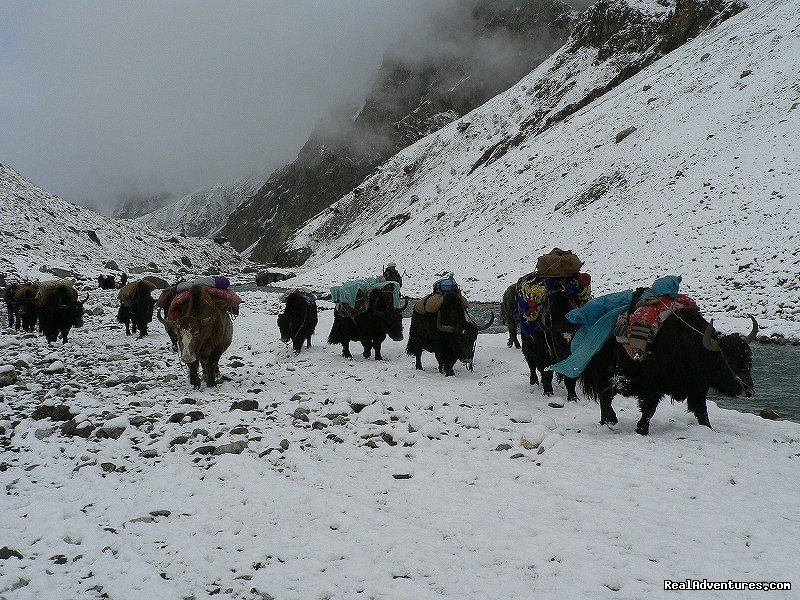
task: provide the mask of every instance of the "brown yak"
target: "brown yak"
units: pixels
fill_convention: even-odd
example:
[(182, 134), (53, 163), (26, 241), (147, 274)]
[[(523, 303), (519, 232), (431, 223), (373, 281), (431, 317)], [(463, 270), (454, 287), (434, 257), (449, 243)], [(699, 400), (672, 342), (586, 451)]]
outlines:
[(196, 388), (201, 387), (201, 380), (198, 374), (199, 363), (203, 368), (203, 375), (209, 388), (216, 384), (216, 378), (219, 374), (219, 359), (232, 342), (233, 325), (229, 314), (225, 307), (215, 304), (209, 294), (199, 284), (192, 287), (189, 301), (181, 307), (181, 317), (174, 321), (161, 316), (161, 309), (157, 315), (160, 322), (173, 331), (177, 339), (181, 360), (189, 366), (189, 381)]

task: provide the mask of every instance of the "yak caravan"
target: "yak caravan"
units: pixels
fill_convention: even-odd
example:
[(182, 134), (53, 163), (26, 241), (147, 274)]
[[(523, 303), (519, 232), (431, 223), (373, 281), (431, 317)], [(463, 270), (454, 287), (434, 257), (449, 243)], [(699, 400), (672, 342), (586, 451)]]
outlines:
[(798, 173), (800, 7), (790, 0), (615, 0), (566, 4), (544, 0), (395, 3), (319, 3), (208, 4), (189, 14), (181, 3), (20, 3), (3, 10), (4, 64), (13, 65), (0, 94), (0, 456), (0, 598), (408, 599), (651, 598), (682, 590), (787, 598), (798, 581), (796, 541), (800, 536), (800, 180)]

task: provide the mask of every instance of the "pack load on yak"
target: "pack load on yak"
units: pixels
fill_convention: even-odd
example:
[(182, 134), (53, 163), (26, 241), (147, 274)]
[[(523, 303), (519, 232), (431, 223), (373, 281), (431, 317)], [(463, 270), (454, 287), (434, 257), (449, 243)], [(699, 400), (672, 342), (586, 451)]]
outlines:
[(144, 280), (130, 282), (124, 285), (117, 294), (120, 305), (117, 316), (118, 321), (126, 326), (126, 335), (131, 335), (131, 324), (134, 334), (138, 331), (140, 338), (147, 336), (147, 326), (152, 321), (154, 306), (154, 300), (151, 295), (156, 286), (152, 281)]
[(634, 293), (634, 298), (625, 312), (618, 317), (615, 329), (615, 337), (633, 360), (642, 361), (648, 355), (661, 326), (676, 310), (686, 307), (697, 307), (695, 301), (687, 295), (678, 294), (673, 298), (667, 295), (640, 298), (644, 291), (641, 288)]
[(171, 288), (174, 295), (191, 289), (194, 285), (198, 285), (223, 290), (229, 289), (230, 285), (230, 280), (223, 276), (203, 276), (190, 281), (186, 281), (178, 283)]
[(74, 286), (74, 279), (61, 279), (52, 281), (43, 282), (39, 284), (36, 297), (36, 312), (38, 317), (40, 330), (45, 336), (48, 342), (54, 342), (60, 333), (63, 342), (67, 343), (67, 337), (71, 328), (83, 326), (84, 304), (88, 298), (88, 293), (83, 300), (78, 300), (78, 293)]
[(634, 310), (639, 303), (653, 299), (678, 299), (681, 276), (670, 275), (657, 279), (651, 287), (608, 294), (591, 300), (586, 305), (567, 314), (567, 321), (580, 326), (571, 343), (571, 355), (557, 364), (552, 365), (551, 370), (569, 377), (579, 377), (591, 359), (614, 334), (619, 319), (633, 306)]
[(400, 342), (403, 338), (402, 314), (408, 303), (407, 297), (401, 304), (400, 285), (393, 281), (381, 281), (376, 278), (367, 279), (350, 281), (331, 288), (331, 301), (335, 302), (334, 321), (328, 339), (329, 344), (341, 344), (343, 357), (353, 358), (349, 348), (350, 341), (358, 341), (363, 346), (363, 358), (369, 358), (374, 350), (375, 360), (382, 360), (381, 346), (387, 337)]
[[(188, 288), (176, 292), (170, 303), (167, 313), (168, 318), (173, 321), (177, 321), (181, 316), (181, 310), (184, 305), (188, 303), (191, 295), (191, 290), (194, 285), (199, 285), (211, 298), (215, 305), (226, 310), (234, 316), (239, 316), (239, 308), (242, 300), (234, 291), (224, 288), (219, 288), (201, 284), (196, 284), (192, 283)], [(172, 288), (180, 290), (184, 284), (180, 284)]]
[(338, 312), (344, 316), (366, 312), (369, 302), (369, 297), (375, 290), (392, 289), (393, 305), (398, 310), (401, 306), (399, 285), (392, 281), (381, 281), (377, 278), (372, 277), (364, 279), (347, 281), (339, 286), (335, 286), (330, 288), (332, 302), (336, 303)]
[(584, 263), (571, 251), (565, 251), (555, 248), (551, 252), (538, 258), (535, 271), (520, 278), (517, 284), (517, 298), (520, 327), (523, 335), (530, 336), (539, 326), (542, 310), (549, 303), (559, 300), (566, 300), (571, 309), (583, 306), (591, 298), (591, 276), (587, 273), (579, 272)]

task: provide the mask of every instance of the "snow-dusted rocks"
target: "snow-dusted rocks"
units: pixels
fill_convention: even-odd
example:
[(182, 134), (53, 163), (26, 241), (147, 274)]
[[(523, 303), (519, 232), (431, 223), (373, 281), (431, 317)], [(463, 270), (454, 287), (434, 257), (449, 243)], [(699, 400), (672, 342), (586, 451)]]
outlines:
[(11, 385), (17, 382), (17, 373), (14, 365), (0, 365), (0, 387), (3, 387)]

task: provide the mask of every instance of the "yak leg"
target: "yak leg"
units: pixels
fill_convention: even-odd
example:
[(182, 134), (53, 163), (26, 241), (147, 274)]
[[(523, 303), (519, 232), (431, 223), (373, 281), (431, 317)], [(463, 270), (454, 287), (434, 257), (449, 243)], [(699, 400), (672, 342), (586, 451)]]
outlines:
[(201, 380), (198, 373), (199, 363), (196, 359), (194, 362), (188, 364), (189, 374), (189, 380), (191, 385), (196, 388), (201, 388)]
[(312, 344), (312, 337), (309, 333), (309, 335), (307, 338), (307, 348), (310, 348)]
[(451, 357), (440, 352), (435, 353), (439, 365), (439, 369), (440, 373), (444, 373), (445, 377), (451, 376), (455, 376), (454, 370), (454, 366), (456, 361), (455, 357)]
[(577, 379), (566, 377), (564, 379), (564, 383), (567, 390), (567, 400), (569, 401), (578, 402), (578, 397), (576, 391), (576, 383)]
[(416, 360), (415, 362), (415, 366), (416, 370), (424, 370), (423, 367), (421, 359), (422, 352), (421, 351), (415, 355)]
[(13, 328), (14, 326), (14, 312), (11, 307), (10, 305), (7, 305), (9, 328)]
[(215, 364), (213, 354), (207, 361), (203, 363), (203, 372), (206, 383), (208, 387), (213, 387), (216, 385), (216, 381), (215, 377), (217, 368)]
[(344, 339), (342, 342), (342, 353), (343, 357), (348, 358), (352, 358), (352, 355), (349, 347), (350, 341), (351, 340)]
[(373, 342), (373, 346), (375, 353), (375, 360), (379, 360), (377, 361), (384, 360), (382, 359), (381, 350), (381, 343), (379, 342)]
[(134, 333), (136, 333), (138, 329), (135, 320), (131, 320), (131, 331)]
[(649, 435), (649, 430), (650, 420), (656, 411), (659, 402), (661, 397), (660, 396), (639, 398), (639, 404), (642, 414), (641, 418), (637, 424), (636, 433), (643, 435)]
[(541, 378), (543, 393), (546, 396), (553, 396), (554, 392), (552, 383), (554, 374), (553, 371), (542, 371)]
[(600, 405), (601, 413), (601, 417), (600, 424), (614, 425), (618, 423), (618, 419), (612, 405), (613, 394), (609, 391), (604, 391), (599, 396), (598, 401)]
[(302, 337), (298, 335), (292, 340), (293, 342), (293, 350), (294, 354), (299, 355), (301, 351), (303, 343), (303, 339)]
[(372, 346), (372, 342), (369, 340), (361, 340), (360, 344), (361, 343), (363, 347), (363, 351), (362, 355), (364, 359), (370, 358), (371, 354)]
[(530, 373), (530, 380), (529, 378), (530, 385), (539, 385), (539, 380), (536, 368), (535, 352), (533, 346), (533, 340), (528, 336), (523, 336), (521, 348), (525, 359), (529, 367)]
[(145, 323), (140, 326), (139, 327), (139, 336), (138, 336), (140, 339), (146, 336), (147, 336), (147, 324)]
[[(66, 344), (68, 340), (67, 339), (69, 328), (63, 328), (61, 330), (62, 344)], [(53, 341), (57, 340), (58, 335), (57, 333)]]
[(704, 392), (696, 394), (690, 394), (687, 399), (687, 409), (695, 415), (699, 424), (711, 428), (707, 410), (706, 396), (708, 391), (707, 388)]

